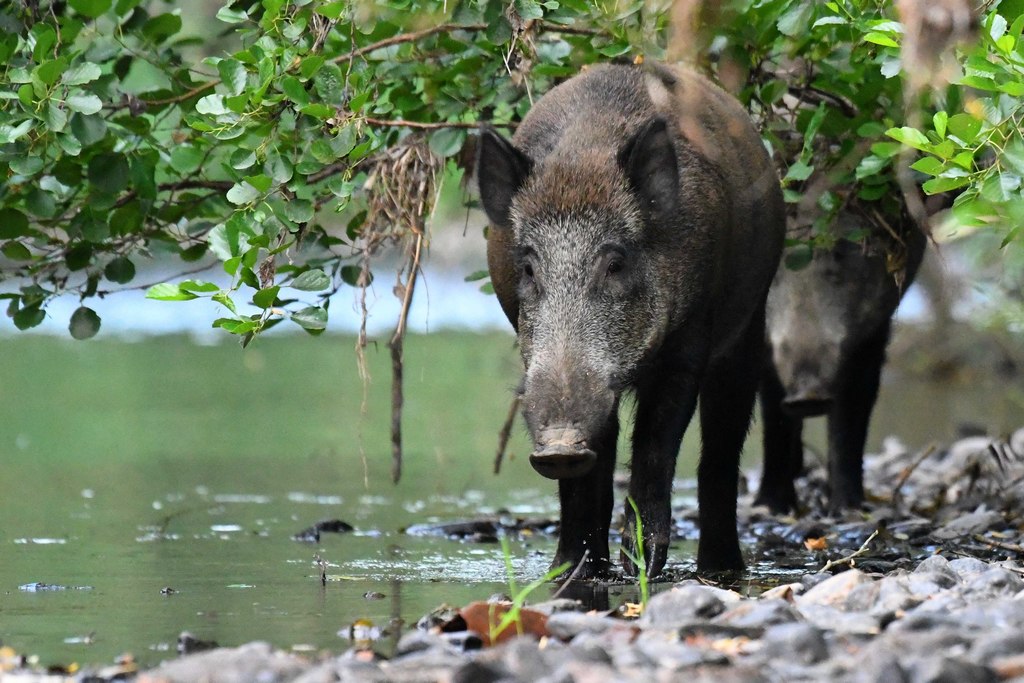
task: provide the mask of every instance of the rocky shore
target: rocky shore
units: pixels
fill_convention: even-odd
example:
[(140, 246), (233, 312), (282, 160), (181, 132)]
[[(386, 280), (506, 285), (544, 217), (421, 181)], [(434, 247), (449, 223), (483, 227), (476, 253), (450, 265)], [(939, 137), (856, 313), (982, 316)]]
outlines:
[[(799, 518), (777, 518), (743, 500), (740, 513), (751, 565), (784, 567), (792, 578), (753, 597), (690, 576), (654, 594), (644, 609), (588, 610), (575, 600), (561, 599), (530, 606), (523, 617), (526, 633), (490, 644), (488, 628), (468, 629), (480, 619), (466, 606), (435, 619), (426, 618), (402, 636), (395, 651), (384, 658), (369, 640), (339, 654), (300, 654), (281, 651), (261, 642), (188, 654), (141, 672), (125, 662), (116, 667), (46, 674), (0, 657), (0, 678), (4, 681), (50, 680), (100, 681), (133, 679), (146, 682), (339, 681), (593, 682), (616, 681), (848, 681), (908, 683), (1024, 681), (1024, 429), (1006, 438), (967, 437), (948, 447), (910, 452), (893, 443), (865, 463), (870, 510), (834, 520), (821, 511), (823, 475), (814, 469), (801, 482), (800, 496), (809, 508)], [(677, 510), (679, 537), (695, 535), (692, 509)], [(482, 613), (499, 616), (509, 606), (497, 604)]]

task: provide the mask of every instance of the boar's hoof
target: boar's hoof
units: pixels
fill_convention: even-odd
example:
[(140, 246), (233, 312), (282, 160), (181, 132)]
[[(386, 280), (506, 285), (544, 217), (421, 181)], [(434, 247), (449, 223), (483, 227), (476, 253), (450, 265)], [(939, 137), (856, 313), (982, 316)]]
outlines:
[(540, 435), (536, 449), (530, 456), (531, 464), (537, 472), (548, 478), (557, 479), (581, 477), (589, 472), (596, 461), (596, 453), (586, 446), (585, 438), (579, 430), (568, 428), (564, 429), (545, 429)]
[(793, 417), (797, 417), (802, 418), (819, 416), (827, 414), (831, 408), (833, 402), (831, 398), (827, 396), (809, 393), (792, 396), (787, 396), (782, 403), (782, 408), (785, 413)]

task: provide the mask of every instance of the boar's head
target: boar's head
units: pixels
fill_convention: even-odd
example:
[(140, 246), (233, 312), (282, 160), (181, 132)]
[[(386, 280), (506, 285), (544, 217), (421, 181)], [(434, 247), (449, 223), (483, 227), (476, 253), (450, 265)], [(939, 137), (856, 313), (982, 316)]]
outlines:
[(816, 248), (810, 263), (797, 271), (781, 266), (770, 289), (767, 306), (767, 334), (777, 375), (786, 393), (782, 409), (795, 416), (804, 417), (826, 414), (831, 408), (845, 373), (863, 371), (848, 364), (856, 362), (856, 351), (859, 345), (886, 324), (899, 302), (899, 291), (891, 274), (887, 272), (884, 257), (869, 246), (840, 239), (829, 249)]
[(663, 119), (655, 119), (605, 145), (561, 143), (534, 159), (488, 128), (482, 131), (477, 169), (482, 202), (490, 222), (489, 263), (496, 292), (517, 331), (525, 370), (522, 391), (523, 412), (535, 446), (530, 462), (540, 474), (558, 479), (585, 475), (596, 461), (595, 445), (615, 435), (619, 397), (666, 333), (677, 267), (670, 267), (671, 250), (658, 247), (679, 219), (679, 169), (672, 138)]

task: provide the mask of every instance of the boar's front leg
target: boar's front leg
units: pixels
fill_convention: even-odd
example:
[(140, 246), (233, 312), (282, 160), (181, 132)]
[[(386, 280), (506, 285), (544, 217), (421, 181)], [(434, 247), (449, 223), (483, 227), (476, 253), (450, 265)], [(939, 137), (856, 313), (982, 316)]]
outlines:
[(740, 455), (749, 427), (759, 382), (764, 346), (764, 311), (755, 315), (742, 340), (728, 353), (716, 359), (708, 369), (702, 383), (700, 398), (702, 449), (698, 472), (698, 497), (700, 534), (697, 566), (700, 573), (743, 570), (744, 565), (738, 541), (736, 512)]
[[(644, 555), (648, 577), (660, 575), (664, 567), (672, 534), (671, 495), (676, 462), (683, 434), (695, 411), (699, 385), (696, 373), (684, 365), (666, 362), (658, 365), (646, 374), (646, 381), (637, 383), (636, 412), (633, 436), (633, 450), (629, 494), (636, 503), (643, 526)], [(620, 559), (627, 574), (636, 576), (637, 570), (629, 555), (637, 556), (635, 513), (627, 501)]]
[(584, 477), (559, 479), (559, 494), (561, 510), (561, 520), (557, 551), (552, 566), (556, 567), (568, 562), (572, 566), (562, 575), (569, 576), (582, 561), (583, 565), (575, 575), (576, 580), (604, 576), (610, 568), (608, 535), (613, 506), (613, 480), (617, 440), (619, 428), (616, 405), (605, 431), (591, 446), (598, 456), (593, 467)]
[(793, 482), (803, 469), (802, 418), (784, 413), (782, 408), (785, 392), (769, 354), (762, 376), (760, 396), (763, 436), (763, 468), (761, 481), (755, 504), (768, 506), (773, 513), (779, 514), (797, 510), (798, 502)]
[(833, 512), (860, 507), (864, 501), (863, 478), (863, 456), (871, 413), (876, 402), (889, 334), (888, 323), (844, 360), (837, 397), (828, 417), (830, 507)]

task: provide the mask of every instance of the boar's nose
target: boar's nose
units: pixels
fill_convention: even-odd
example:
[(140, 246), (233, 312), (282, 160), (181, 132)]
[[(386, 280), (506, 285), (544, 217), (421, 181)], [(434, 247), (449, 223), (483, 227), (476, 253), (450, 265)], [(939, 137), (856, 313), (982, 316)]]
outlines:
[(536, 448), (530, 457), (531, 464), (537, 472), (548, 478), (554, 479), (573, 478), (583, 476), (591, 470), (596, 460), (596, 453), (587, 447), (586, 438), (580, 430), (572, 427), (543, 428), (538, 435)]
[(827, 414), (832, 406), (833, 400), (829, 394), (821, 390), (809, 389), (788, 394), (781, 404), (784, 412), (794, 417), (812, 417)]

